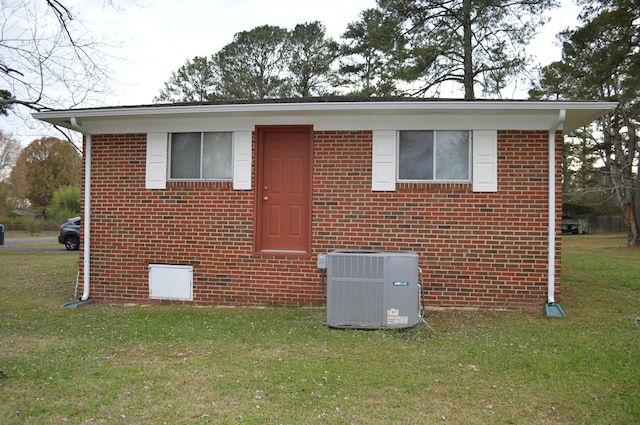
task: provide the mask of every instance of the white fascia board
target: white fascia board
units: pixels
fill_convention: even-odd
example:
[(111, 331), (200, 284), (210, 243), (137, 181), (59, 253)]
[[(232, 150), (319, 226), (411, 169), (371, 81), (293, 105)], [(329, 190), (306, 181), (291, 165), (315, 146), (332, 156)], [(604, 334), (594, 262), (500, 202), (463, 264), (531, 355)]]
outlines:
[(368, 111), (381, 110), (387, 111), (394, 110), (431, 110), (435, 111), (484, 110), (535, 110), (584, 109), (588, 110), (601, 109), (612, 109), (617, 104), (614, 102), (579, 101), (445, 101), (433, 100), (435, 101), (419, 101), (341, 102), (275, 103), (195, 105), (172, 105), (134, 106), (46, 111), (35, 113), (33, 117), (69, 117), (71, 113), (78, 118), (103, 116), (187, 114), (212, 113), (223, 113), (305, 111), (333, 111), (356, 110)]
[(87, 119), (82, 121), (84, 128), (94, 134), (121, 133), (177, 132), (200, 131), (253, 131), (256, 125), (312, 125), (316, 131), (332, 131), (385, 130), (390, 128), (406, 130), (460, 130), (483, 129), (538, 130), (548, 130), (557, 118), (557, 111), (534, 114), (513, 114), (505, 112), (501, 114), (470, 114), (466, 112), (443, 114), (439, 113), (407, 114), (386, 113), (354, 114), (344, 111), (340, 114), (296, 115), (291, 114), (278, 116), (257, 114), (226, 116), (228, 115), (197, 116), (137, 117), (133, 119)]
[(64, 127), (72, 128), (70, 121), (72, 116), (93, 134), (108, 132), (126, 133), (130, 132), (177, 131), (188, 128), (206, 131), (201, 123), (210, 122), (209, 126), (219, 127), (213, 123), (217, 118), (228, 126), (227, 131), (251, 131), (255, 125), (298, 124), (313, 124), (317, 130), (378, 130), (382, 118), (385, 129), (396, 122), (400, 128), (435, 128), (433, 124), (447, 124), (446, 128), (455, 128), (548, 129), (556, 119), (559, 110), (566, 109), (565, 133), (586, 124), (616, 107), (614, 102), (545, 102), (523, 101), (435, 101), (330, 102), (237, 104), (195, 105), (168, 105), (121, 107), (52, 111), (34, 113), (34, 118)]

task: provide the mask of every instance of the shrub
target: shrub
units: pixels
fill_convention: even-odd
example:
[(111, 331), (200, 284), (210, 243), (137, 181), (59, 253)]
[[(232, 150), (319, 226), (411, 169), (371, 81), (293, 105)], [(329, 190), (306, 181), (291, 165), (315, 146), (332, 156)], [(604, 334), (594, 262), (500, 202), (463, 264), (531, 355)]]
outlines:
[(53, 194), (52, 202), (46, 210), (47, 218), (55, 221), (62, 222), (69, 218), (80, 214), (80, 196), (81, 194), (79, 186), (63, 186), (56, 190)]
[(24, 227), (25, 231), (32, 235), (37, 233), (39, 230), (41, 221), (37, 220), (34, 216), (30, 215), (28, 215), (20, 217), (19, 221)]

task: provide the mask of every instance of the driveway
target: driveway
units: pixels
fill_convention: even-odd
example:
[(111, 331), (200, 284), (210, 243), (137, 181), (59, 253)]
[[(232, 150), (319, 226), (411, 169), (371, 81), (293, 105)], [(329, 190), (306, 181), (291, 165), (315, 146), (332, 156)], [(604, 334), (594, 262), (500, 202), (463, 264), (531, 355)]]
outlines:
[(0, 252), (74, 252), (78, 253), (78, 251), (67, 251), (64, 245), (60, 244), (54, 247), (46, 246), (33, 246), (33, 244), (37, 244), (53, 242), (57, 242), (57, 237), (31, 237), (29, 238), (5, 238), (4, 245), (0, 245)]

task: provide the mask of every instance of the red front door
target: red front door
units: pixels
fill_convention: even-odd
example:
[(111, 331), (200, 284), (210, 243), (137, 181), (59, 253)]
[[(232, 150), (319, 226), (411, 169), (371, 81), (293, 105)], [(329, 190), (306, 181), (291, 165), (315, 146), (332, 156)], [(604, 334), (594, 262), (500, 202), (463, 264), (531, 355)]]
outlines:
[(313, 132), (311, 126), (266, 126), (257, 128), (256, 133), (257, 146), (256, 201), (256, 251), (275, 253), (309, 253), (311, 232), (311, 177), (312, 171), (311, 152)]

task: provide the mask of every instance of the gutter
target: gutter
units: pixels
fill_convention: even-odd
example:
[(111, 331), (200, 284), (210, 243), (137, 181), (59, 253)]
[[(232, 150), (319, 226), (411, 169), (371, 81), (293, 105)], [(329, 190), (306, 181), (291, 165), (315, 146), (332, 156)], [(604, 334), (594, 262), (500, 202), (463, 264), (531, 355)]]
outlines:
[[(615, 107), (615, 103), (591, 101), (532, 101), (478, 100), (474, 101), (421, 99), (393, 101), (382, 99), (375, 101), (335, 101), (312, 101), (302, 98), (297, 101), (263, 101), (166, 104), (105, 107), (42, 111), (33, 114), (34, 118), (66, 128), (74, 128), (68, 117), (72, 116), (84, 121), (86, 126), (105, 125), (113, 119), (133, 120), (138, 119), (157, 119), (162, 121), (168, 118), (178, 119), (185, 116), (189, 118), (204, 118), (210, 115), (221, 117), (227, 115), (262, 114), (273, 117), (279, 114), (288, 114), (306, 117), (310, 114), (326, 115), (335, 114), (342, 115), (346, 113), (362, 117), (375, 113), (397, 115), (410, 114), (414, 115), (464, 113), (485, 116), (487, 111), (493, 111), (497, 117), (506, 114), (514, 116), (536, 118), (543, 121), (535, 129), (548, 130), (548, 119), (553, 119), (556, 112), (561, 109), (567, 111), (567, 115), (564, 126), (571, 130), (592, 121)], [(135, 131), (149, 132), (149, 129), (142, 128)], [(527, 130), (533, 129), (525, 126)]]
[(615, 103), (609, 102), (585, 101), (571, 101), (485, 100), (466, 101), (462, 100), (404, 99), (389, 101), (385, 99), (360, 101), (306, 101), (302, 98), (298, 101), (285, 102), (271, 101), (223, 102), (138, 105), (70, 109), (72, 110), (54, 110), (42, 111), (32, 115), (37, 119), (43, 120), (54, 119), (68, 119), (70, 112), (77, 118), (82, 118), (160, 115), (175, 114), (179, 115), (186, 114), (254, 112), (326, 111), (357, 110), (364, 111), (411, 110), (432, 112), (437, 111), (478, 111), (495, 110), (532, 112), (533, 111), (550, 112), (559, 108), (566, 110), (576, 110), (594, 111), (595, 115), (602, 109), (609, 109)]
[(556, 251), (556, 225), (555, 221), (556, 211), (556, 187), (555, 138), (555, 134), (557, 130), (562, 129), (566, 115), (566, 110), (561, 108), (557, 120), (549, 130), (549, 143), (548, 174), (549, 185), (548, 192), (548, 290), (546, 310), (548, 316), (564, 317), (565, 315), (560, 306), (555, 304), (555, 267), (556, 263), (555, 259)]
[(75, 117), (71, 117), (71, 126), (76, 130), (82, 133), (85, 137), (85, 148), (84, 152), (85, 160), (84, 202), (84, 215), (82, 219), (83, 225), (83, 285), (83, 293), (76, 304), (88, 301), (90, 290), (90, 230), (91, 191), (91, 149), (92, 143), (91, 134), (82, 128)]

